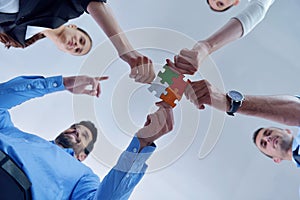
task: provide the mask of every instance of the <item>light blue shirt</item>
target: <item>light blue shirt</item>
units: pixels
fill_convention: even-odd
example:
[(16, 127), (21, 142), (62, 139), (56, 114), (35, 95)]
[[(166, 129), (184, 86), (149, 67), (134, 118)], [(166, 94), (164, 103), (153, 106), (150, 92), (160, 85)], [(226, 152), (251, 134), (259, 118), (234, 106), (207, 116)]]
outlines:
[(72, 199), (76, 200), (95, 199), (107, 200), (114, 199), (128, 199), (134, 188), (143, 176), (147, 168), (146, 161), (155, 149), (155, 145), (143, 148), (140, 153), (136, 152), (140, 145), (138, 139), (134, 137), (127, 149), (123, 152), (114, 168), (106, 176), (101, 183), (97, 175), (93, 173), (91, 169), (80, 162), (60, 147), (35, 135), (24, 132), (15, 127), (10, 118), (9, 109), (33, 98), (42, 96), (49, 93), (65, 90), (63, 83), (63, 78), (60, 76), (46, 78), (39, 76), (21, 76), (4, 83), (0, 84), (0, 149), (11, 156), (11, 157), (26, 174), (32, 183), (32, 188), (31, 188), (33, 199), (41, 200), (59, 200)]
[[(300, 128), (296, 137), (295, 135), (293, 141), (292, 146), (292, 151), (295, 151), (300, 144)], [(298, 165), (298, 162), (295, 161), (293, 157), (292, 160), (298, 168), (299, 167), (300, 167), (299, 163)], [(299, 147), (298, 154), (299, 156), (300, 154), (300, 149)]]
[[(294, 136), (292, 146), (292, 151), (295, 151), (300, 144), (300, 127), (297, 135), (298, 136)], [(293, 157), (292, 156), (292, 160), (298, 168), (299, 167), (300, 167), (299, 163), (298, 165), (298, 162), (295, 161)], [(300, 99), (300, 95), (296, 95), (296, 97)], [(299, 147), (298, 154), (299, 156), (300, 154), (300, 149)]]

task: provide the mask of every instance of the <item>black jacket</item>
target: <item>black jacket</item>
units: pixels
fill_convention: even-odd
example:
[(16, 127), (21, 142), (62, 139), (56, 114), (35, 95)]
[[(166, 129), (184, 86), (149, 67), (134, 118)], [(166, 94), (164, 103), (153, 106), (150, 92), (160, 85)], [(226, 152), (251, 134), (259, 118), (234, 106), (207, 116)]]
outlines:
[(77, 18), (85, 12), (87, 12), (87, 6), (91, 1), (106, 2), (106, 0), (19, 0), (19, 12), (15, 14), (10, 14), (0, 13), (0, 32), (4, 32), (20, 43), (24, 45), (25, 41), (26, 30), (28, 25), (33, 26), (37, 26), (51, 28), (56, 28), (64, 24), (70, 19)]

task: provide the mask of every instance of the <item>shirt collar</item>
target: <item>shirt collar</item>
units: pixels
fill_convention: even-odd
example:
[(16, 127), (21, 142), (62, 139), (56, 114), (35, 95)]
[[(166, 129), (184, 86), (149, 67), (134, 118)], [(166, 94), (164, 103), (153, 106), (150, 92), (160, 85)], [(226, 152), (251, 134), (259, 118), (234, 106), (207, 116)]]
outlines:
[[(67, 153), (71, 155), (73, 158), (75, 154), (73, 149), (71, 148), (60, 148), (63, 150)], [(53, 139), (52, 141), (48, 141), (51, 143), (57, 145)]]
[[(297, 136), (294, 137), (292, 145), (292, 151), (295, 151), (300, 144), (300, 128), (299, 131), (297, 135)], [(295, 166), (300, 167), (300, 165), (295, 161), (293, 157), (292, 156), (292, 161), (297, 165)], [(299, 154), (300, 148), (299, 148), (297, 153)]]

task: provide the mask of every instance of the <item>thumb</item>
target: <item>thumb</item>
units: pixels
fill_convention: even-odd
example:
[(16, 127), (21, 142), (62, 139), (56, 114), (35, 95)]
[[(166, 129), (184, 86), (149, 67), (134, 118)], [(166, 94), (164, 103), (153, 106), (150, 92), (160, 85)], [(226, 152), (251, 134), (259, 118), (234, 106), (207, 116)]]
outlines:
[(94, 78), (98, 81), (106, 80), (110, 77), (106, 76), (102, 76), (100, 77), (96, 77)]
[(170, 59), (166, 59), (167, 65), (171, 67), (175, 67), (175, 65)]

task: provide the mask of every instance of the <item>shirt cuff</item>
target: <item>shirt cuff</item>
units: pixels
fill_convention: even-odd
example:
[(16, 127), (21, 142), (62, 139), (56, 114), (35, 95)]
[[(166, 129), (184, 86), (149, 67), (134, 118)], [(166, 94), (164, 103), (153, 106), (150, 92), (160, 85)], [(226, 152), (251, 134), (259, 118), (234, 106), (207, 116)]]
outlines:
[(127, 148), (121, 155), (116, 166), (114, 168), (117, 170), (129, 173), (143, 173), (147, 170), (147, 165), (145, 163), (149, 158), (152, 154), (156, 148), (155, 144), (148, 146), (144, 147), (139, 153), (140, 144), (139, 140), (135, 135)]

